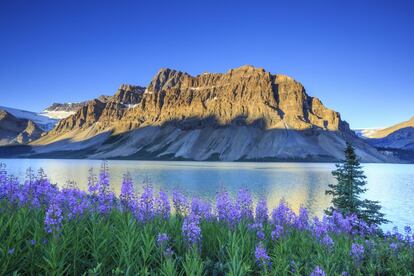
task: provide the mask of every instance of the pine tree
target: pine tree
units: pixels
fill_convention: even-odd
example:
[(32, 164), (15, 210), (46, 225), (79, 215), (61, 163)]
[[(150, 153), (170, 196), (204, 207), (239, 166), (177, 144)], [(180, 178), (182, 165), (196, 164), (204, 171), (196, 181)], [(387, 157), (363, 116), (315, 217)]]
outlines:
[(328, 215), (331, 215), (333, 211), (337, 211), (345, 215), (354, 214), (360, 219), (371, 225), (379, 225), (388, 222), (384, 217), (384, 214), (380, 212), (381, 208), (378, 201), (373, 201), (359, 198), (362, 194), (368, 190), (365, 188), (366, 182), (366, 177), (354, 150), (353, 146), (348, 142), (345, 151), (345, 160), (337, 164), (336, 165), (336, 169), (331, 173), (337, 179), (337, 184), (332, 184), (328, 185), (330, 189), (325, 192), (325, 193), (333, 196), (332, 201), (332, 206), (324, 212)]

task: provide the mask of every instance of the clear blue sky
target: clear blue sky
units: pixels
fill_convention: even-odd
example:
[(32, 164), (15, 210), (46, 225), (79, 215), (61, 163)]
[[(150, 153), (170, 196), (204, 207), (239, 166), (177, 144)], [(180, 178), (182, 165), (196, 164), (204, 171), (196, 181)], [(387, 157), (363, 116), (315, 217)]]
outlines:
[(353, 128), (376, 127), (387, 126), (414, 116), (414, 1), (352, 1), (346, 0), (306, 1), (163, 1), (82, 1), (0, 1), (0, 105), (38, 111), (54, 102), (75, 102), (93, 98), (101, 94), (113, 94), (121, 82), (146, 86), (160, 67), (168, 67), (181, 70), (194, 75), (204, 72), (224, 72), (231, 68), (246, 64), (262, 67), (271, 72), (288, 74), (303, 83), (310, 95), (319, 97), (325, 105), (340, 112)]

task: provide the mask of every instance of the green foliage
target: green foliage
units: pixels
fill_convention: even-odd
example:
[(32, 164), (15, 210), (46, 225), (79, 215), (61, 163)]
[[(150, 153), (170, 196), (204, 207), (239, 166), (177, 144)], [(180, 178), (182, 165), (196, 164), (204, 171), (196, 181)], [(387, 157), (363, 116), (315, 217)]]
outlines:
[[(86, 213), (81, 219), (64, 221), (60, 233), (48, 234), (44, 229), (44, 210), (24, 208), (8, 208), (6, 202), (0, 200), (0, 275), (22, 274), (29, 275), (265, 275), (309, 275), (316, 265), (323, 267), (327, 275), (340, 275), (344, 270), (353, 275), (414, 275), (414, 247), (401, 243), (397, 254), (390, 249), (390, 241), (378, 236), (368, 237), (374, 246), (369, 249), (367, 245), (362, 265), (356, 265), (349, 253), (352, 243), (365, 244), (365, 238), (346, 234), (331, 235), (334, 242), (333, 248), (328, 249), (309, 231), (301, 231), (294, 228), (286, 229), (286, 234), (278, 240), (271, 240), (272, 225), (268, 223), (263, 224), (266, 237), (263, 243), (271, 258), (271, 266), (265, 271), (257, 266), (254, 255), (255, 247), (259, 241), (255, 231), (248, 230), (248, 224), (242, 223), (233, 228), (217, 221), (204, 221), (201, 225), (203, 235), (201, 248), (186, 248), (181, 235), (182, 218), (173, 216), (167, 221), (156, 219), (145, 224), (137, 223), (131, 214), (116, 210), (105, 216), (100, 216), (93, 213)], [(168, 233), (170, 240), (169, 244), (174, 252), (171, 256), (165, 256), (156, 243), (156, 235), (161, 232)]]
[(366, 182), (366, 177), (361, 166), (354, 149), (348, 142), (345, 151), (345, 160), (340, 163), (336, 164), (336, 169), (332, 173), (337, 180), (337, 184), (330, 184), (326, 193), (332, 196), (332, 206), (326, 210), (326, 214), (331, 215), (335, 210), (345, 215), (355, 214), (360, 219), (361, 219), (370, 225), (372, 224), (377, 225), (388, 222), (381, 211), (381, 207), (378, 201), (373, 201), (365, 199), (360, 199), (362, 194), (368, 190), (365, 188)]

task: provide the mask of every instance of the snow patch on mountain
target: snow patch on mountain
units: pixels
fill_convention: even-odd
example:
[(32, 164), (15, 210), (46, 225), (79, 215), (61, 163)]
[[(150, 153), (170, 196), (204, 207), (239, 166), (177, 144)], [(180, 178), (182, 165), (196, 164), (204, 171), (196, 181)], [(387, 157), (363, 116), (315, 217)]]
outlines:
[(54, 127), (57, 123), (59, 121), (55, 118), (50, 117), (43, 113), (39, 113), (23, 110), (8, 107), (0, 106), (0, 109), (3, 109), (17, 118), (30, 120), (32, 121), (40, 128), (44, 131), (49, 131), (54, 128)]

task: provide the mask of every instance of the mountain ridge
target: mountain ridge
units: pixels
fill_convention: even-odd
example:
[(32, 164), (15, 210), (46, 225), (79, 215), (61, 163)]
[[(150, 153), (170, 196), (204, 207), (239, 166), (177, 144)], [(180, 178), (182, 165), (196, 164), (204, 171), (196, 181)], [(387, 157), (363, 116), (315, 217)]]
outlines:
[(214, 159), (231, 161), (268, 159), (281, 160), (295, 159), (308, 160), (341, 160), (346, 140), (353, 141), (363, 161), (381, 162), (387, 159), (353, 133), (346, 122), (342, 120), (339, 113), (324, 106), (318, 98), (309, 96), (302, 84), (288, 76), (280, 74), (274, 75), (260, 68), (248, 65), (230, 70), (225, 73), (205, 73), (195, 76), (179, 71), (167, 68), (160, 69), (153, 78), (147, 87), (121, 85), (115, 95), (104, 100), (96, 99), (90, 101), (73, 115), (61, 120), (54, 129), (38, 140), (31, 143), (36, 154), (45, 154), (58, 151), (84, 151), (83, 156), (90, 158), (124, 158), (141, 155), (156, 159), (167, 158), (173, 159), (206, 160)]

